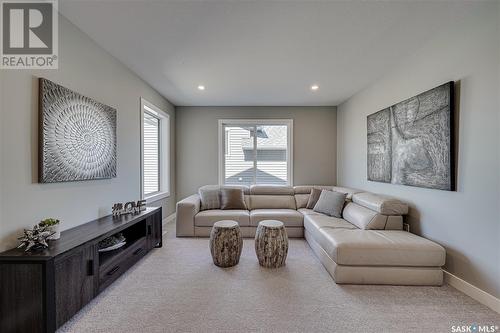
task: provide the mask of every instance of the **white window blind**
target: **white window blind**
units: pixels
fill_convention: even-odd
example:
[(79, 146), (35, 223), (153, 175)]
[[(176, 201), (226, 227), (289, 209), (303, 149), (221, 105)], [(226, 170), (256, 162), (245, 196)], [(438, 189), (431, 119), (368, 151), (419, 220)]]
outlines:
[(143, 120), (144, 124), (143, 145), (143, 179), (144, 195), (149, 195), (160, 191), (160, 152), (159, 148), (160, 146), (159, 142), (160, 138), (160, 121), (157, 117), (145, 111)]
[(149, 201), (155, 201), (169, 196), (169, 184), (170, 176), (169, 171), (170, 159), (169, 146), (170, 130), (169, 115), (141, 97), (141, 169), (142, 173), (141, 178), (141, 193), (143, 198)]
[(259, 184), (282, 185), (291, 184), (290, 178), (291, 170), (291, 142), (292, 124), (291, 120), (281, 121), (271, 121), (267, 124), (265, 120), (256, 120), (239, 123), (235, 120), (221, 121), (220, 128), (222, 142), (220, 148), (221, 152), (221, 183), (231, 185), (240, 184), (244, 185)]

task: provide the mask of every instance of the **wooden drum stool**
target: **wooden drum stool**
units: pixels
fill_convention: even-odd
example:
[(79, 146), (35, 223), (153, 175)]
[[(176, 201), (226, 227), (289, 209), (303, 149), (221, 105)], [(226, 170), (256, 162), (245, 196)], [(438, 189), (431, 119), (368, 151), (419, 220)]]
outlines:
[(274, 220), (264, 220), (259, 223), (255, 237), (255, 249), (260, 265), (269, 268), (277, 268), (285, 265), (288, 249), (288, 239), (286, 230), (282, 222)]
[(237, 221), (223, 220), (214, 223), (210, 236), (210, 241), (209, 245), (214, 264), (220, 267), (230, 267), (238, 264), (242, 250), (243, 241), (240, 229)]

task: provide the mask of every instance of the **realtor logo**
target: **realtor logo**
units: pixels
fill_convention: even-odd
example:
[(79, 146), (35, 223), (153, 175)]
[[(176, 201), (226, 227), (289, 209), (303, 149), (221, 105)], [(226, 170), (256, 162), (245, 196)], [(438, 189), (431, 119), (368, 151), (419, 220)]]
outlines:
[(23, 1), (3, 0), (1, 3), (1, 10), (0, 15), (2, 23), (1, 26), (1, 59), (0, 68), (9, 69), (56, 69), (58, 66), (58, 19), (57, 0), (39, 0)]

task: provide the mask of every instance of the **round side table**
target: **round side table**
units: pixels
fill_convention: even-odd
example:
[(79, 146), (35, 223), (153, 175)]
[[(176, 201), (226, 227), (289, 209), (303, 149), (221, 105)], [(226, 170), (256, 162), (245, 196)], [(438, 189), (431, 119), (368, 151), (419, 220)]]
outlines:
[(215, 222), (211, 231), (209, 245), (214, 264), (220, 267), (229, 267), (237, 265), (241, 256), (243, 241), (239, 225), (236, 221), (222, 220), (222, 221)]
[(282, 222), (274, 220), (265, 220), (260, 222), (257, 228), (255, 239), (255, 251), (260, 265), (269, 268), (277, 268), (285, 265), (288, 249), (288, 239), (286, 230)]

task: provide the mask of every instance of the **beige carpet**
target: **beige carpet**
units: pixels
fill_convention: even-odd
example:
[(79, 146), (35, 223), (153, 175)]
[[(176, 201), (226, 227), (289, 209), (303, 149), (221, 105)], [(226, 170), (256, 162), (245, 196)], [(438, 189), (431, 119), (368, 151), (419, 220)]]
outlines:
[(175, 238), (174, 225), (168, 225), (163, 249), (156, 249), (111, 286), (59, 330), (59, 332), (330, 332), (451, 332), (452, 325), (484, 324), (500, 326), (500, 315), (449, 286), (437, 287), (369, 286), (337, 285), (316, 258), (306, 242), (301, 239), (291, 240), (286, 267), (273, 270), (261, 268), (255, 257), (253, 240), (245, 238), (243, 251), (239, 266), (222, 270), (212, 264), (207, 239)]

